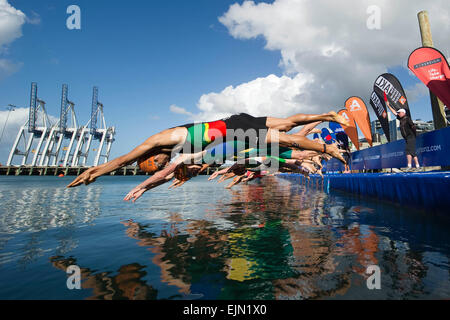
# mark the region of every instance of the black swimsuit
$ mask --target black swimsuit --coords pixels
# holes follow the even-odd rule
[[[183,153],[192,152],[193,148],[197,152],[203,150],[208,146],[214,142],[217,138],[221,138],[219,142],[224,142],[227,140],[234,140],[239,141],[243,140],[251,145],[256,146],[260,143],[264,145],[268,129],[266,125],[267,117],[254,117],[245,113],[240,113],[217,121],[198,123],[192,123],[180,126],[187,128],[188,132],[185,145],[183,148]],[[231,132],[226,130],[234,130]]]

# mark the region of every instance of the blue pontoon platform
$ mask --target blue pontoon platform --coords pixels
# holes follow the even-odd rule
[[[319,175],[311,175],[311,180],[308,182],[306,178],[299,174],[280,174],[277,176],[302,184],[323,185],[324,190],[328,191],[333,189],[340,190],[363,196],[391,201],[402,205],[413,206],[419,206],[428,210],[438,210],[450,213],[450,172],[387,173],[367,173],[345,174],[328,174],[324,175],[323,184],[322,179]]]

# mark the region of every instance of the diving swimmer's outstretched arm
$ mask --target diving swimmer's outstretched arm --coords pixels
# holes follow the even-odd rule
[[[197,161],[201,159],[205,152],[203,151],[195,154],[185,154],[181,155],[172,163],[171,163],[165,168],[157,172],[149,178],[137,186],[133,189],[125,196],[123,200],[127,201],[131,200],[134,202],[144,193],[149,190],[155,187],[165,183],[169,181],[173,178],[173,174],[178,166],[186,162]]]
[[[128,153],[101,165],[89,169],[81,174],[67,186],[68,188],[77,186],[83,184],[87,185],[95,181],[97,177],[111,172],[136,161],[140,157],[154,148],[164,146],[173,146],[182,143],[185,139],[187,133],[185,128],[173,128],[161,132],[150,137],[144,142]]]

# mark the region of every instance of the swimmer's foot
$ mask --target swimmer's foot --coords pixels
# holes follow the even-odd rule
[[[320,160],[315,157],[313,157],[312,160],[318,167],[320,169],[320,171],[323,167]]]
[[[312,129],[309,133],[309,134],[313,134],[316,133],[321,134],[322,131],[320,129],[316,128]]]
[[[334,120],[331,120],[345,126],[349,126],[349,121],[347,120],[342,116],[333,111],[329,112],[329,114],[332,118]]]
[[[309,171],[310,173],[314,173],[318,170],[311,164],[307,163],[302,163],[302,167]]]

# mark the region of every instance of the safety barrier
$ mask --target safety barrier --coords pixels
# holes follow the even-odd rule
[[[450,172],[420,172],[416,173],[369,173],[347,174],[328,174],[324,175],[323,182],[321,177],[317,175],[311,175],[311,181],[307,182],[306,178],[299,174],[278,174],[279,177],[300,183],[309,183],[313,185],[321,184],[326,192],[332,189],[347,191],[355,195],[361,195],[379,199],[391,201],[401,205],[421,207],[430,210],[438,210],[450,213],[449,209],[450,204],[448,196],[450,193]]]
[[[389,143],[369,148],[354,152],[351,155],[350,165],[352,170],[368,170],[375,169],[398,168],[407,167],[407,162],[405,152],[405,140],[402,139]],[[416,150],[420,164],[427,167],[436,166],[450,166],[450,127],[418,135],[416,141]],[[332,159],[326,163],[324,167],[327,172],[340,171],[344,170],[343,164],[336,159]]]

